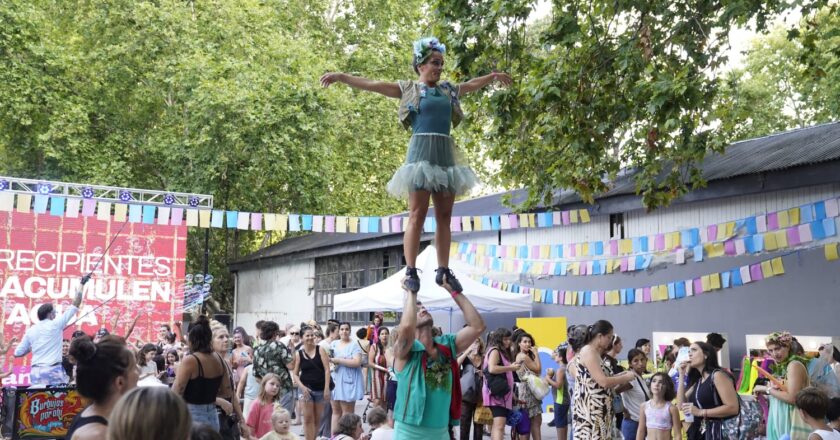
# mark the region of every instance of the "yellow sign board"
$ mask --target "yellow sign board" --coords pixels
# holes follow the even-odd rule
[[[543,347],[552,350],[567,339],[567,319],[564,317],[543,317],[539,318],[517,318],[516,325],[532,335],[538,347]]]

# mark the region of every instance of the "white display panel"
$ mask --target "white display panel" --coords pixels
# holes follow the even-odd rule
[[[839,338],[830,336],[807,336],[794,334],[793,336],[800,342],[806,352],[816,352],[822,344],[831,343],[836,343]],[[746,347],[748,354],[750,350],[766,350],[765,338],[770,332],[766,334],[759,334],[746,335]]]
[[[651,340],[651,349],[654,359],[654,364],[658,367],[662,360],[660,352],[660,346],[673,345],[673,340],[684,337],[692,342],[699,341],[705,342],[707,334],[713,332],[713,330],[706,332],[680,332],[676,331],[666,332],[653,332]],[[727,341],[718,353],[718,361],[720,366],[726,368],[730,368],[728,334],[719,332]]]

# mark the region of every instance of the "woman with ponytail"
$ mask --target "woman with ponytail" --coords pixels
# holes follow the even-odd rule
[[[586,328],[579,354],[574,359],[576,377],[573,398],[574,440],[608,440],[612,438],[612,425],[614,418],[612,407],[613,393],[612,389],[619,385],[627,384],[635,379],[635,373],[629,370],[614,376],[604,361],[603,355],[611,348],[614,334],[612,324],[604,320],[600,320]]]
[[[192,417],[193,423],[203,423],[208,425],[218,432],[220,429],[219,418],[216,407],[216,397],[231,396],[233,392],[230,381],[225,378],[227,370],[223,358],[213,351],[213,335],[208,318],[202,315],[198,317],[196,321],[190,324],[188,339],[191,354],[185,356],[178,367],[172,389],[177,394],[182,396]]]
[[[76,360],[76,371],[77,389],[80,395],[93,402],[73,419],[65,438],[71,440],[102,439],[106,437],[109,418],[114,407],[121,396],[136,386],[139,374],[136,366],[135,357],[125,344],[123,338],[108,335],[95,344],[88,335],[84,335],[73,340],[68,353]]]
[[[489,337],[487,353],[485,355],[483,370],[491,375],[503,375],[508,385],[506,394],[500,395],[495,395],[491,393],[489,385],[491,378],[486,376],[482,386],[482,395],[483,405],[490,408],[493,418],[493,422],[491,426],[491,440],[503,440],[506,420],[513,406],[513,392],[514,386],[513,373],[521,367],[522,363],[518,362],[511,362],[512,357],[510,352],[511,342],[511,333],[509,329],[502,327],[491,333]]]
[[[722,429],[724,419],[737,415],[739,410],[739,402],[733,379],[728,373],[722,370],[718,363],[717,352],[711,344],[699,341],[689,345],[689,359],[677,366],[679,371],[677,398],[680,408],[687,417],[687,421],[693,418],[687,433],[688,440],[725,440],[725,434]]]

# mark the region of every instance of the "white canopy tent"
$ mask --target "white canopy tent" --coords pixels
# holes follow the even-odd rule
[[[401,271],[373,285],[358,290],[334,296],[333,309],[336,312],[401,311],[404,304],[404,291],[400,285],[405,272]],[[498,313],[531,312],[531,298],[527,295],[507,292],[487,286],[470,278],[465,274],[453,269],[464,289],[464,293],[480,313]],[[435,246],[428,246],[418,255],[417,266],[420,271],[421,288],[417,297],[430,312],[438,311],[449,312],[451,318],[452,311],[460,311],[449,294],[435,283],[435,271],[437,264]]]

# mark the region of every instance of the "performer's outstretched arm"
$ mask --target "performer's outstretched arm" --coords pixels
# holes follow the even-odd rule
[[[457,332],[455,342],[457,351],[460,352],[467,350],[470,346],[486,329],[486,325],[483,319],[469,299],[460,292],[454,293],[450,285],[444,282],[443,287],[450,293],[458,306],[461,310],[465,320],[466,326]]]
[[[399,99],[402,95],[399,85],[394,82],[385,82],[359,77],[344,73],[336,72],[330,72],[321,76],[320,81],[321,85],[325,88],[336,82],[341,82],[351,87],[362,90],[378,93],[388,97]]]
[[[493,72],[493,73],[472,79],[464,83],[460,84],[460,95],[463,95],[477,91],[485,87],[493,82],[498,82],[505,86],[510,85],[512,81],[511,77],[507,73]]]
[[[397,336],[394,342],[393,352],[395,357],[395,369],[400,372],[404,366],[414,342],[416,329],[418,308],[417,303],[417,293],[404,289],[406,293],[404,306]]]

